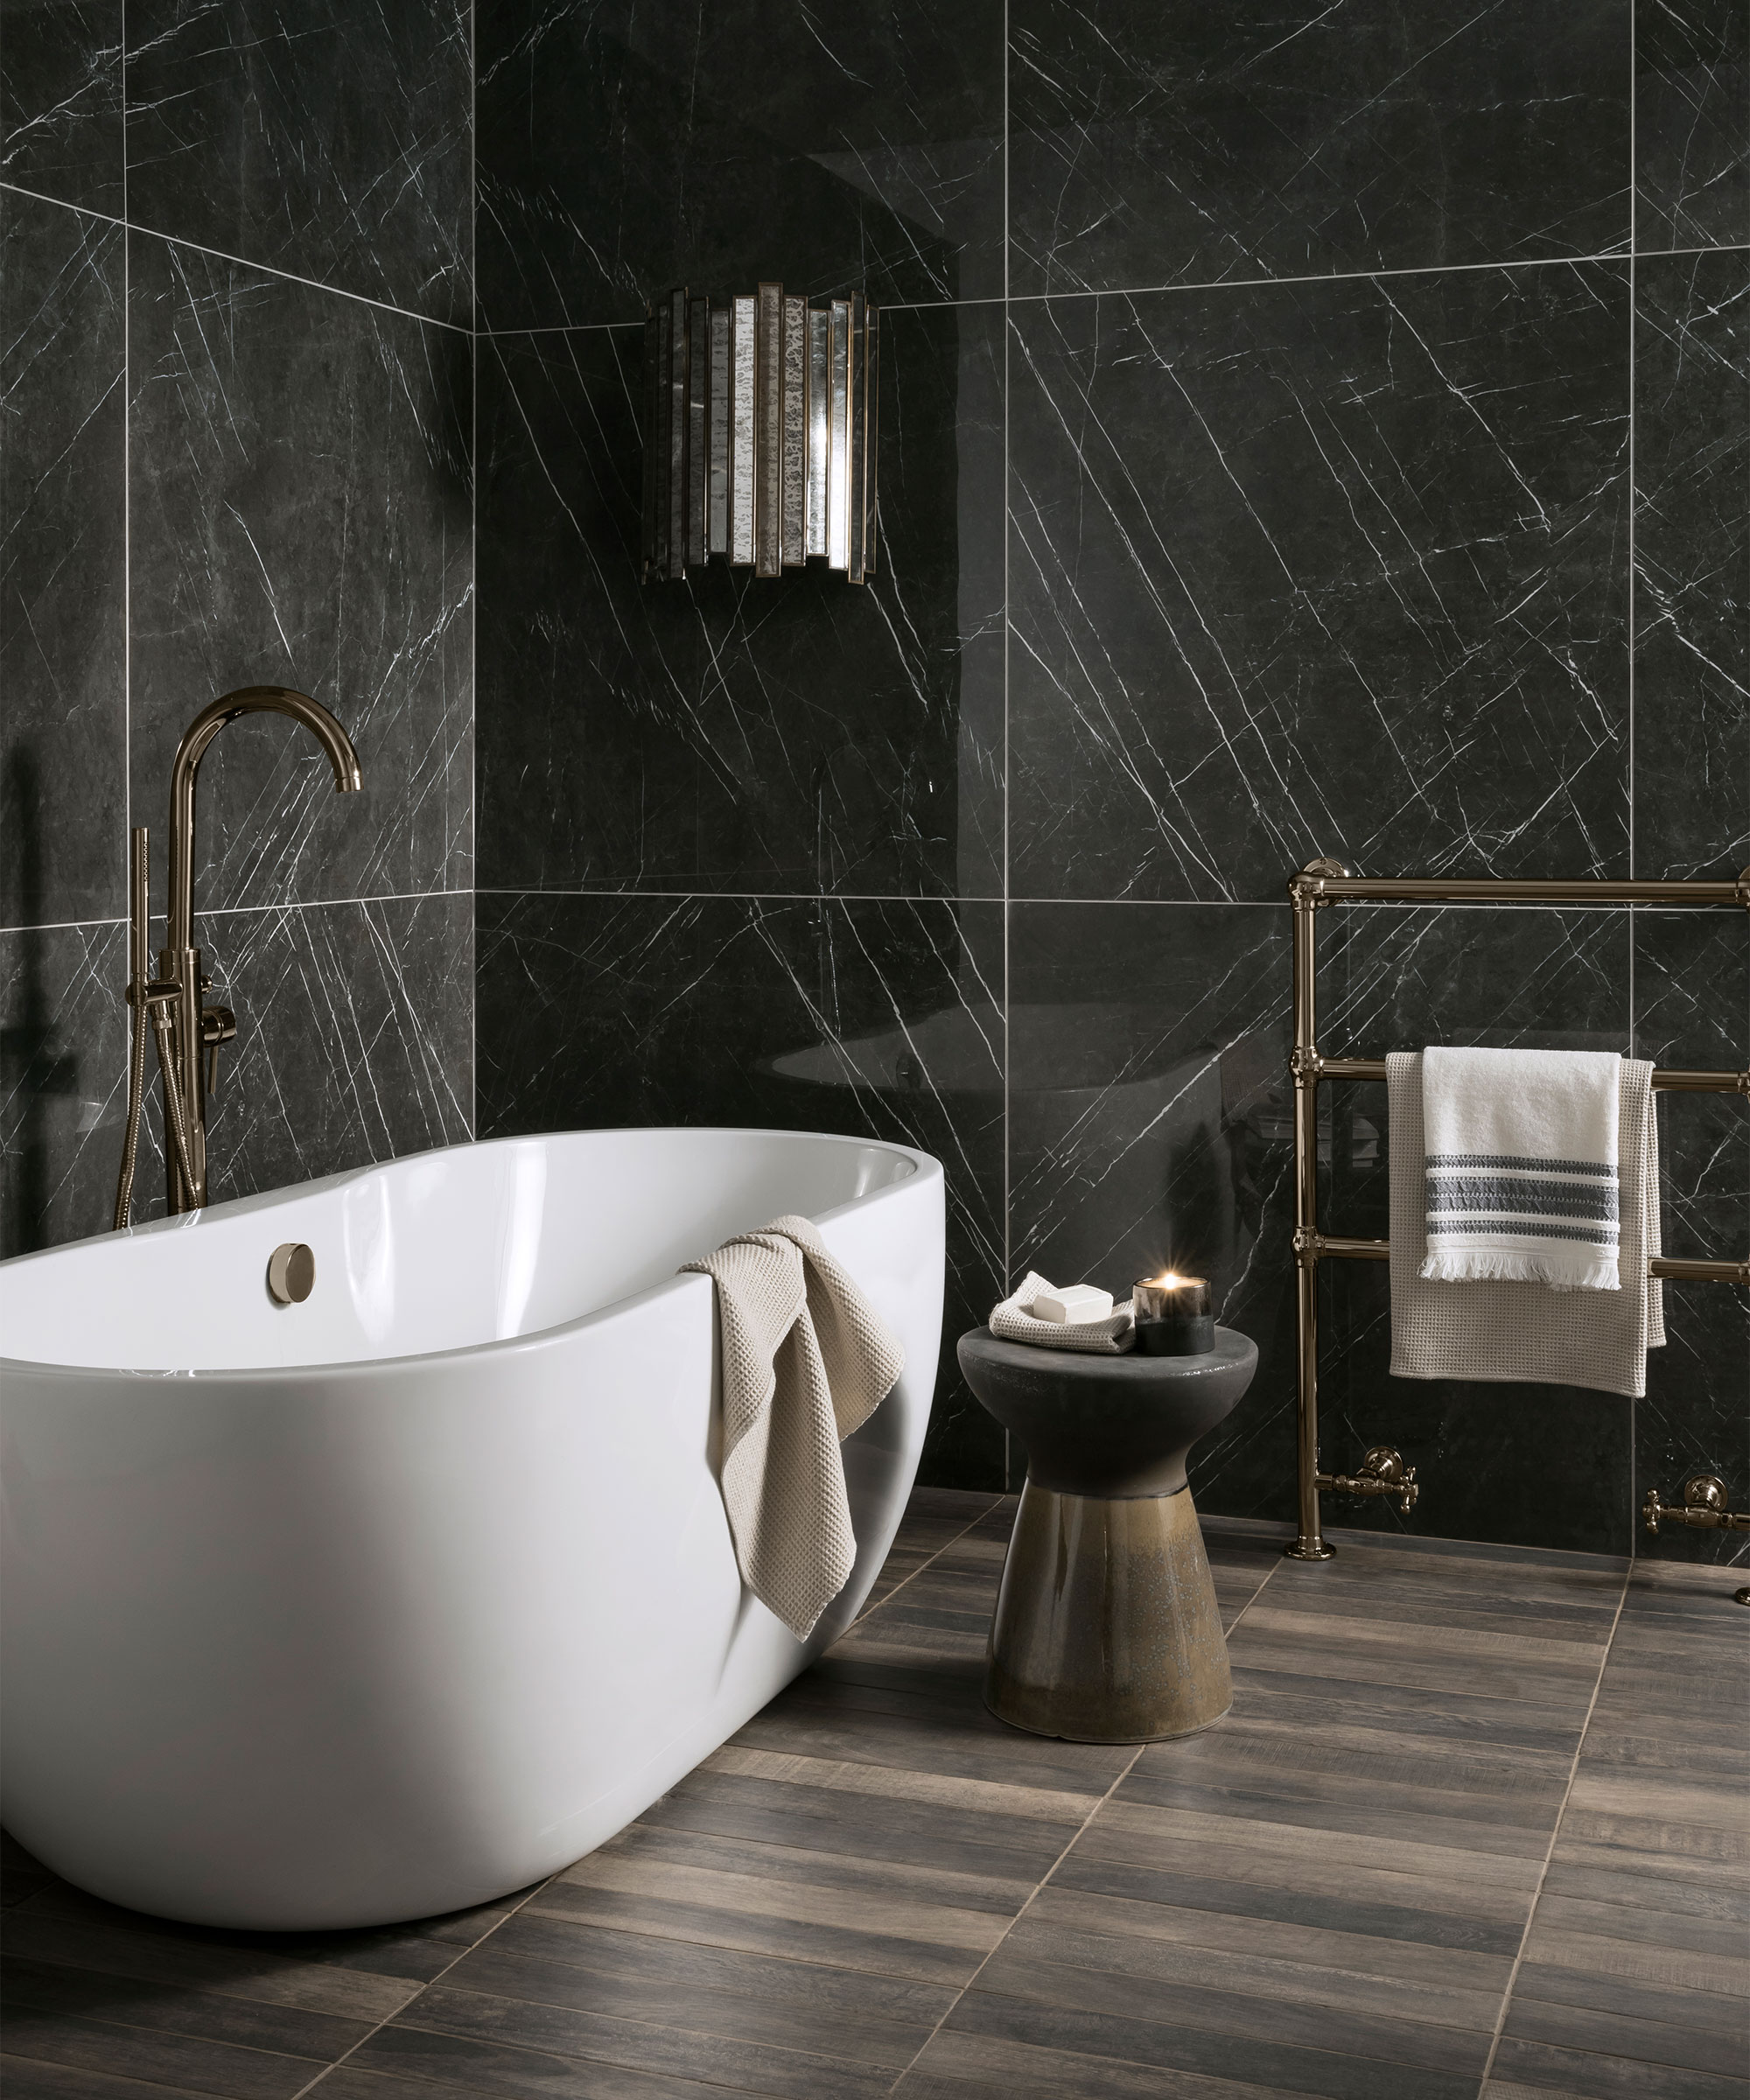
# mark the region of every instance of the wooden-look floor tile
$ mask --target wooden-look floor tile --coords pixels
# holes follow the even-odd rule
[[[223,2100],[290,2100],[323,2069],[323,2060],[301,2058],[190,2036],[82,2019],[19,2005],[8,2006],[4,2045],[8,2058],[33,2058],[60,2065],[70,2071],[92,2072],[225,2096]]]
[[[1745,2100],[1750,2079],[1669,2065],[1652,2066],[1642,2059],[1602,2054],[1504,2035],[1499,2047],[1490,2082],[1485,2090],[1488,2100],[1499,2100],[1503,2088],[1521,2087],[1536,2092],[1536,2100],[1549,2100],[1547,2088],[1578,2100]]]
[[[722,2100],[723,2082],[704,2083],[681,2075],[566,2055],[515,2043],[498,2043],[413,2026],[393,2025],[379,2031],[343,2068],[354,2075],[384,2072],[369,2100],[405,2100],[409,2081],[416,2093],[444,2094],[445,2100],[458,2100],[458,2094],[505,2096],[508,2100]],[[332,2100],[338,2074],[331,2073],[315,2090],[311,2100]]]
[[[1700,2071],[1728,2078],[1750,2076],[1750,2058],[1740,2037],[1690,2021],[1665,2022],[1634,2014],[1556,2003],[1532,1998],[1516,1988],[1503,2030],[1508,2038],[1659,2066]]]
[[[109,2076],[85,2067],[68,2066],[40,2059],[0,2054],[0,2089],[9,2100],[211,2100],[191,2089]],[[410,2100],[405,2094],[395,2096],[393,2100]]]
[[[294,2056],[330,2062],[348,2051],[375,2023],[271,2003],[31,1961],[9,1959],[0,1964],[0,1995],[10,2012],[23,2010],[175,2034]]]
[[[1448,1978],[1418,1984],[1368,1973],[1360,1946],[1347,1950],[1349,1966],[1323,1968],[1296,1958],[1081,1930],[1028,1914],[1013,1929],[976,1980],[978,1989],[1055,2002],[1076,2002],[1055,1969],[1083,1970],[1097,1979],[1107,2002],[1149,2017],[1243,2033],[1257,2031],[1258,2023],[1297,2022],[1292,2039],[1326,2047],[1337,2018],[1381,2034],[1404,2025],[1466,2031],[1488,2041],[1499,2008],[1500,1987],[1465,1991]],[[1358,2054],[1381,2054],[1362,2045],[1346,2023],[1347,2045]]]
[[[1521,1965],[1515,1980],[1515,1995],[1550,2004],[1570,2006],[1675,2025],[1688,2025],[1733,2038],[1740,2051],[1740,2062],[1750,2068],[1750,1996],[1711,1992],[1554,1967],[1529,1959]]]
[[[1018,2095],[1032,2100],[1278,2100],[1275,2090],[1226,2077],[1028,2044],[980,2034],[962,2034],[944,2030],[934,2038],[920,2061],[894,2088],[894,2100],[1015,2100]]]
[[[446,1983],[426,1991],[413,2011],[383,2034],[415,2030],[423,2037],[438,2037],[671,2078],[676,2077],[788,2100],[816,2100],[822,2094],[843,2094],[846,2100],[881,2100],[904,2063],[864,2062],[840,2050],[835,2031],[817,2027],[810,2048],[782,2047],[732,2032],[727,2009],[718,2016],[695,2003],[697,2024],[681,2017],[664,2021],[553,2003],[550,1999],[508,1998],[481,1992],[453,1989]],[[363,2062],[374,2061],[370,2044],[359,2053]]]
[[[1271,2037],[1263,2011],[1250,2034],[1157,2021],[1116,2009],[1024,2001],[972,1989],[962,1997],[941,2034],[1011,2041],[1086,2058],[1100,2058],[1223,2079],[1281,2094],[1309,2094],[1338,2100],[1474,2100],[1487,2048],[1487,2038],[1446,2030],[1400,2028],[1399,2040],[1404,2054],[1390,2059],[1347,2054],[1330,2046],[1311,2047]],[[1473,2059],[1459,2068],[1414,2062],[1423,2035],[1442,2035]],[[919,2069],[930,2068],[940,2035],[919,2059]]]

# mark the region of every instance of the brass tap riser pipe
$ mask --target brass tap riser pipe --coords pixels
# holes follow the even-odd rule
[[[160,977],[174,980],[178,987],[172,1043],[178,1102],[172,1105],[170,1072],[165,1073],[166,1127],[180,1127],[184,1137],[167,1162],[168,1205],[172,1214],[201,1207],[206,1200],[206,1109],[200,954],[192,943],[192,878],[198,772],[206,752],[225,724],[253,712],[279,713],[302,724],[315,738],[330,761],[337,793],[357,791],[362,784],[356,752],[346,732],[327,710],[308,696],[286,688],[259,686],[236,690],[211,703],[196,716],[178,746],[172,772],[167,938],[160,963]]]
[[[1651,1082],[1654,1091],[1740,1093],[1750,1097],[1750,1070],[1714,1072],[1656,1068]],[[1325,1082],[1384,1082],[1388,1076],[1385,1060],[1321,1058],[1318,1059],[1314,1078]]]
[[[1376,879],[1302,872],[1291,879],[1291,887],[1321,900],[1388,904],[1470,903],[1493,905],[1515,902],[1548,906],[1607,906],[1661,904],[1684,908],[1717,906],[1750,908],[1750,870],[1733,882],[1641,880],[1513,880],[1422,878]]]

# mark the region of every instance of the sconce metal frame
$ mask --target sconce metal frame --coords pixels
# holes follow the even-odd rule
[[[878,312],[860,293],[817,305],[766,282],[720,306],[676,286],[651,304],[645,328],[642,572],[645,582],[678,579],[717,556],[767,579],[817,557],[859,584],[876,569]]]

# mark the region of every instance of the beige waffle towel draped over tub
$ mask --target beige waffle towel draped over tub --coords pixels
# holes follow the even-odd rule
[[[1533,1382],[1582,1386],[1635,1397],[1645,1396],[1646,1350],[1664,1345],[1662,1286],[1647,1274],[1648,1259],[1660,1254],[1659,1164],[1649,1061],[1621,1060],[1618,1105],[1620,1226],[1618,1290],[1557,1289],[1532,1281],[1429,1281],[1420,1276],[1426,1248],[1426,1206],[1421,1054],[1393,1054],[1386,1059],[1390,1137],[1390,1258],[1392,1376],[1406,1377]]]
[[[787,1214],[757,1231],[735,1236],[710,1256],[682,1266],[713,1278],[719,1326],[722,1400],[721,1487],[742,1579],[760,1600],[802,1640],[848,1579],[857,1554],[839,1445],[872,1413],[904,1370],[904,1349],[807,1218]]]

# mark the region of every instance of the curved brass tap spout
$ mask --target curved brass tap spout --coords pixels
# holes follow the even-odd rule
[[[260,686],[235,690],[199,712],[182,738],[172,762],[167,944],[161,954],[158,997],[172,1008],[173,1058],[164,1073],[166,1125],[178,1136],[175,1145],[166,1144],[169,1207],[173,1213],[200,1208],[208,1200],[206,1155],[206,1056],[212,1056],[215,1071],[218,1047],[234,1035],[234,1019],[226,1009],[202,1007],[210,982],[202,976],[200,953],[193,943],[192,874],[195,843],[195,797],[199,767],[207,748],[225,724],[246,714],[261,711],[283,714],[307,728],[329,758],[338,793],[350,793],[362,786],[357,754],[346,732],[327,710],[304,694],[277,687]],[[144,953],[144,932],[136,936],[139,951]]]
[[[241,688],[212,703],[198,714],[181,739],[173,761],[171,794],[168,947],[174,951],[192,946],[192,892],[197,776],[201,760],[220,730],[228,723],[253,711],[279,712],[305,726],[324,749],[332,768],[337,793],[359,791],[361,779],[356,752],[346,731],[327,710],[305,695],[276,686]]]

